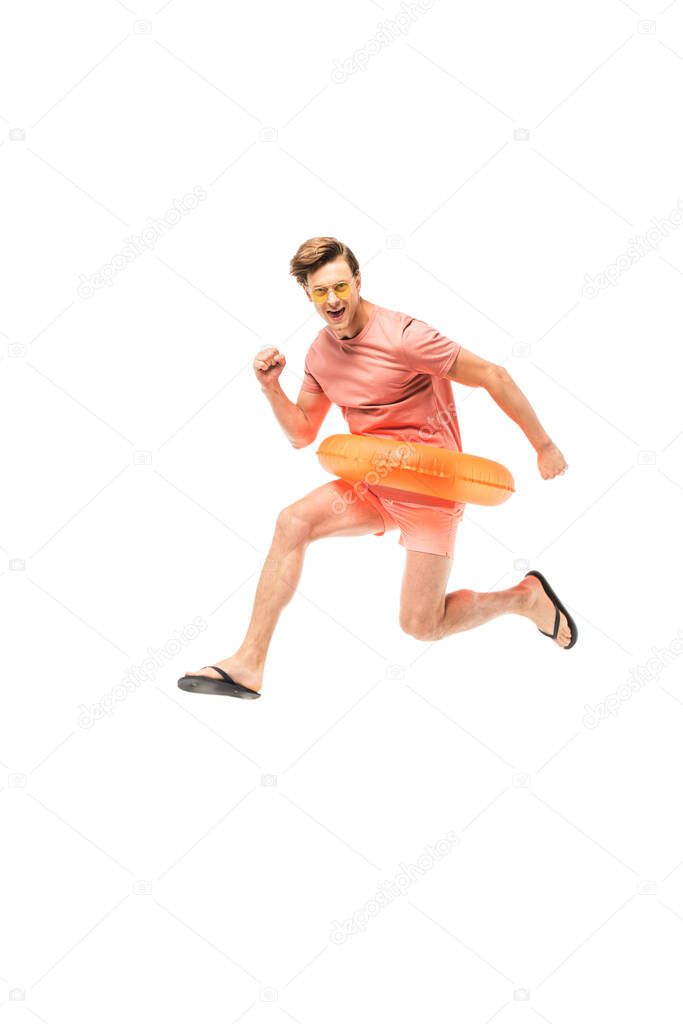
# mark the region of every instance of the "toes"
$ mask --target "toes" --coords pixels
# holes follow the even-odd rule
[[[562,614],[560,628],[558,635],[557,641],[562,647],[566,647],[569,643],[571,639],[571,631],[565,616]]]

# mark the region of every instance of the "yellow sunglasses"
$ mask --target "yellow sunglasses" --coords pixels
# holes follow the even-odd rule
[[[320,286],[315,287],[310,290],[311,297],[316,304],[321,304],[326,301],[329,290],[333,290],[338,298],[343,299],[350,295],[350,282],[340,282],[335,285],[328,288]]]

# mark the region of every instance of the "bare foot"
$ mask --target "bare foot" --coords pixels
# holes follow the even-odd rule
[[[233,680],[248,688],[259,692],[262,686],[262,671],[254,669],[235,657],[230,657],[214,663],[229,674]],[[186,671],[185,675],[199,676],[214,679],[223,678],[208,665],[198,669]]]
[[[526,576],[518,585],[521,591],[527,595],[527,606],[524,614],[533,621],[538,628],[552,635],[554,629],[556,610],[554,604],[547,595],[540,581],[535,576]],[[564,614],[560,611],[560,623],[557,637],[555,643],[564,648],[571,642],[571,632]]]

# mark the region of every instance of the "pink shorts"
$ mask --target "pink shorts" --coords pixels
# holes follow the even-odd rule
[[[456,533],[464,511],[465,503],[455,503],[451,506],[444,507],[401,500],[395,500],[374,492],[371,487],[357,491],[360,498],[373,504],[381,514],[384,525],[382,530],[375,532],[376,537],[396,528],[400,529],[399,543],[407,549],[441,555],[452,559]]]

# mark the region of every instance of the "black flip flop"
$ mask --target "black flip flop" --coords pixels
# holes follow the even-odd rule
[[[260,693],[241,684],[233,679],[223,670],[217,666],[205,666],[212,668],[221,675],[223,679],[214,679],[206,676],[192,675],[185,675],[178,680],[178,687],[189,692],[225,695],[243,699],[256,699],[260,697]]]
[[[539,628],[539,631],[544,635],[556,640],[558,635],[560,623],[560,613],[565,615],[571,635],[571,641],[562,649],[568,649],[574,646],[578,638],[578,629],[575,622],[565,607],[559,599],[544,576],[539,571],[531,570],[524,575],[529,576],[534,576],[539,580],[546,594],[550,599],[555,607],[555,620],[553,633],[547,633]]]

